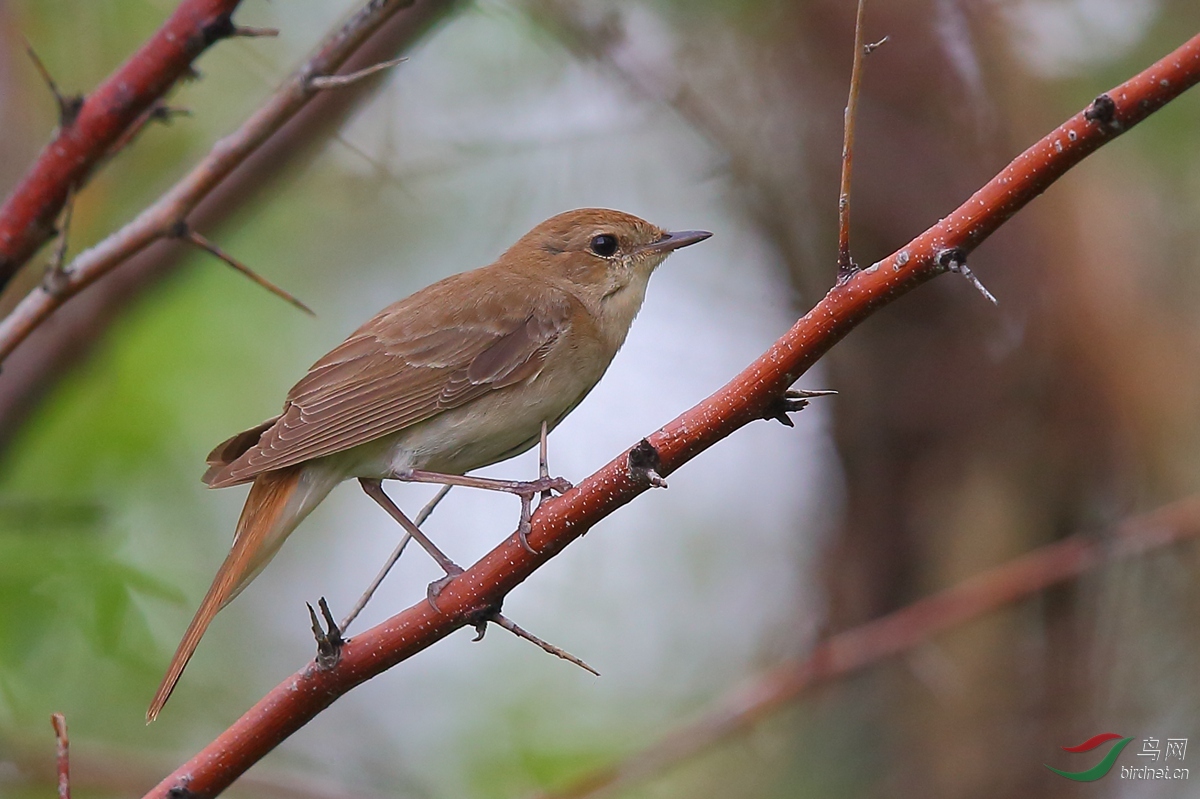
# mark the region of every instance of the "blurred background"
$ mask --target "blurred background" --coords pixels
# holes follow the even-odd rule
[[[89,314],[82,298],[0,373],[0,794],[24,798],[53,792],[51,711],[69,720],[77,796],[139,796],[313,655],[305,602],[325,596],[339,616],[352,605],[397,541],[398,529],[349,483],[318,508],[267,570],[213,625],[161,719],[147,728],[143,711],[182,632],[225,552],[246,490],[206,491],[199,481],[206,452],[221,439],[272,415],[306,367],[382,306],[448,274],[486,264],[539,220],[574,206],[615,206],[669,228],[708,228],[715,237],[670,259],[655,276],[643,312],[605,380],[550,439],[552,471],[577,481],[726,382],[824,294],[834,279],[841,123],[853,40],[852,1],[480,0],[427,11],[409,58],[345,111],[297,132],[294,151],[225,191],[197,229],[317,310],[310,319],[207,256],[164,246],[114,277],[120,313]],[[599,669],[598,679],[496,629],[479,644],[465,630],[349,694],[255,768],[232,796],[520,797],[563,787],[591,770],[636,753],[739,685],[818,642],[1069,534],[1103,535],[1123,519],[1192,495],[1200,484],[1200,147],[1200,95],[1192,92],[1083,163],[974,253],[971,266],[1001,302],[993,308],[963,280],[945,276],[874,315],[801,381],[841,392],[796,416],[797,429],[754,423],[594,529],[509,596],[505,614]],[[812,692],[751,729],[620,792],[626,797],[1200,796],[1200,781],[1075,784],[1042,767],[1087,768],[1058,750],[1106,730],[1137,738],[1121,762],[1147,737],[1200,739],[1198,548],[1188,543],[1115,565],[932,638],[919,649]],[[884,257],[948,212],[1038,136],[1200,30],[1195,0],[879,0],[868,6],[866,38],[892,38],[868,60],[858,127],[852,245],[862,265]],[[257,106],[354,2],[244,0],[237,22],[281,28],[280,38],[221,42],[170,99],[193,114],[147,131],[79,195],[70,237],[73,253],[132,218]],[[55,127],[55,105],[23,50],[26,36],[65,91],[87,91],[125,59],[175,6],[167,0],[0,0],[0,186],[9,191]],[[426,529],[459,562],[471,562],[513,530],[519,506],[512,498],[455,490]],[[437,567],[408,553],[354,628],[362,630],[420,599]],[[43,256],[0,299],[2,312],[42,275]],[[516,479],[536,474],[533,453],[487,471]],[[412,513],[432,494],[427,487],[397,486],[392,495]]]

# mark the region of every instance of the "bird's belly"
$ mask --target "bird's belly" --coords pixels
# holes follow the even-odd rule
[[[538,443],[543,420],[552,429],[582,400],[598,380],[583,380],[589,376],[548,374],[544,372],[530,381],[490,392],[460,407],[446,410],[434,417],[359,447],[350,456],[355,462],[350,470],[354,476],[383,479],[410,469],[419,469],[449,474],[462,474],[521,454]]]

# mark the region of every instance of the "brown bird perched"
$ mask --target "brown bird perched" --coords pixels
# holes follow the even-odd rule
[[[289,391],[281,414],[218,445],[209,456],[204,482],[212,489],[252,482],[229,553],[190,624],[146,715],[149,722],[158,715],[213,617],[259,573],[302,519],[339,483],[353,477],[453,576],[461,570],[438,551],[382,491],[382,479],[472,486],[518,494],[523,500],[521,538],[527,529],[529,500],[536,492],[570,487],[561,478],[522,482],[469,477],[464,474],[525,452],[575,408],[598,382],[623,343],[642,302],[651,273],[672,251],[710,237],[705,231],[668,232],[634,216],[606,209],[581,209],[560,214],[538,225],[489,266],[446,278],[384,309],[323,358]]]

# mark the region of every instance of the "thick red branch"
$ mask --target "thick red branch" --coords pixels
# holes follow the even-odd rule
[[[54,235],[54,223],[71,189],[79,187],[132,125],[188,71],[191,64],[211,43],[233,32],[231,16],[241,0],[183,0],[173,14],[141,48],[88,96],[73,119],[64,120],[50,142],[0,208],[0,287],[5,286],[18,269]]]
[[[1086,155],[1126,130],[1200,80],[1200,39],[1199,35],[1168,56],[1071,119],[1025,152],[960,208],[893,255],[839,285],[764,354],[725,387],[646,439],[661,459],[660,473],[668,474],[743,425],[763,416],[764,410],[815,361],[873,311],[965,259],[967,253]],[[535,515],[529,539],[536,556],[521,546],[514,534],[444,588],[438,599],[439,613],[424,600],[347,642],[335,667],[321,670],[314,662],[275,688],[231,727],[147,795],[164,798],[180,788],[198,796],[215,796],[259,759],[347,691],[427,647],[499,605],[505,596],[551,557],[649,486],[629,473],[628,450],[565,495],[549,502]]]

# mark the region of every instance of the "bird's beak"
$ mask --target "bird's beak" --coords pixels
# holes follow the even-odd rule
[[[711,237],[712,233],[705,231],[679,231],[677,232],[669,232],[656,241],[639,248],[639,253],[668,253],[677,249],[697,243]]]

